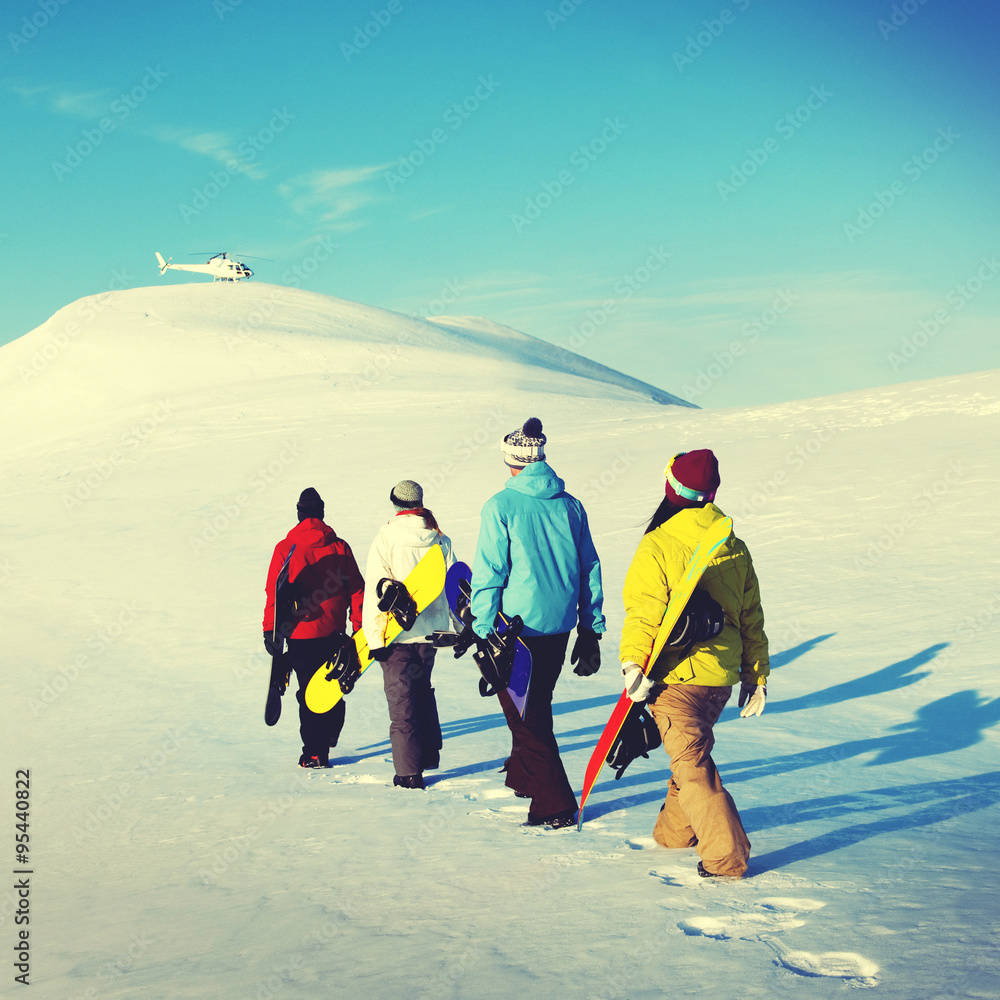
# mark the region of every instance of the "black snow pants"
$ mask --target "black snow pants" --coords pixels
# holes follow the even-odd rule
[[[519,714],[505,689],[498,694],[512,737],[512,750],[505,766],[507,786],[523,796],[530,797],[529,816],[533,821],[547,819],[559,814],[577,811],[577,801],[564,769],[553,730],[552,702],[554,689],[564,662],[569,633],[522,637],[532,656],[532,669],[529,693],[523,720]]]
[[[344,725],[346,709],[345,699],[341,699],[332,709],[322,714],[313,713],[305,703],[304,695],[306,687],[314,674],[330,657],[336,649],[336,640],[331,637],[308,639],[288,639],[289,658],[298,682],[296,696],[299,706],[300,736],[302,741],[302,752],[307,756],[327,757],[331,747],[336,745]]]

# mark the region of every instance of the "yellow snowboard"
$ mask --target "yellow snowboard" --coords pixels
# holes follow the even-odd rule
[[[416,605],[418,614],[423,611],[443,592],[446,573],[444,556],[440,545],[434,544],[402,582]],[[339,681],[330,677],[333,664],[325,663],[317,670],[306,687],[305,696],[306,705],[313,713],[322,714],[328,712],[344,697]],[[359,629],[353,637],[362,674],[373,661],[363,631]],[[389,615],[385,630],[384,645],[389,645],[403,630],[394,616]]]

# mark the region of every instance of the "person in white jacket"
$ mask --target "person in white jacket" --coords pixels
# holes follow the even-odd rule
[[[415,481],[404,480],[391,489],[390,498],[396,513],[379,531],[371,547],[366,565],[363,627],[373,658],[381,663],[390,719],[390,739],[395,772],[394,786],[408,788],[424,788],[423,772],[439,767],[442,741],[436,701],[430,682],[436,648],[425,638],[436,630],[451,629],[447,600],[444,592],[417,617],[412,628],[403,632],[387,647],[384,642],[385,614],[378,611],[377,585],[383,577],[403,582],[433,544],[441,546],[447,567],[454,562],[450,538],[442,533],[431,511],[423,507],[423,490]]]

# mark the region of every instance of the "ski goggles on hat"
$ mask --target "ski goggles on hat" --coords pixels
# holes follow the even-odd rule
[[[697,502],[704,502],[714,500],[715,491],[703,492],[689,488],[680,483],[672,473],[672,467],[675,461],[688,453],[682,452],[674,456],[668,464],[664,471],[665,476],[673,491],[679,496],[685,499]]]

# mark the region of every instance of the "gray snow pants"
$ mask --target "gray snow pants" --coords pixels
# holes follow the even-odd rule
[[[431,683],[431,675],[436,649],[431,643],[398,643],[393,645],[389,658],[381,664],[390,719],[390,738],[394,768],[397,775],[407,776],[438,768],[442,739],[436,703]]]

